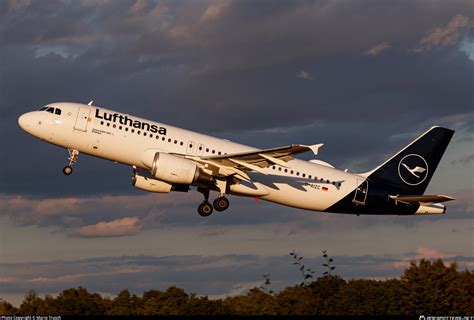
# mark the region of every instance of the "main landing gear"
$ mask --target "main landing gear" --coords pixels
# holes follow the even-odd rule
[[[72,174],[73,170],[72,165],[76,162],[79,155],[79,151],[74,149],[68,149],[69,155],[69,159],[68,157],[69,163],[66,167],[63,168],[63,174],[67,176],[71,174]]]
[[[229,200],[223,195],[221,195],[213,201],[213,205],[212,206],[209,202],[209,189],[199,188],[198,189],[199,192],[203,193],[205,199],[198,207],[198,212],[200,216],[206,217],[212,214],[214,209],[219,212],[221,212],[225,210],[229,207]]]

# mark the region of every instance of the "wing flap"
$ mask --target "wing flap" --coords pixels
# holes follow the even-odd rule
[[[275,164],[287,167],[286,162],[292,160],[294,155],[295,155],[311,151],[315,154],[317,154],[319,149],[324,144],[306,145],[294,144],[292,145],[262,150],[217,156],[202,157],[203,160],[209,160],[224,166],[235,166],[236,164],[242,169],[250,169],[247,165],[260,167],[261,168],[265,168]],[[251,167],[253,171],[257,171],[255,167]]]

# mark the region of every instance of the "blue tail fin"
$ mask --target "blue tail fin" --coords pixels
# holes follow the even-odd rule
[[[377,181],[392,187],[394,193],[417,195],[422,195],[426,189],[455,131],[449,129],[435,126],[430,129],[412,142],[391,158],[368,174],[368,179],[372,181]]]

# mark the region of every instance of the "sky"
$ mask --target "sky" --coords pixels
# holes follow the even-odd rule
[[[0,2],[0,298],[18,304],[27,290],[53,295],[67,288],[79,286],[111,296],[126,288],[138,294],[151,289],[163,290],[174,284],[190,292],[217,297],[242,293],[265,282],[262,275],[270,273],[273,291],[302,282],[289,254],[295,249],[318,276],[323,274],[321,249],[333,256],[336,274],[346,278],[382,279],[399,276],[411,260],[441,258],[459,263],[461,269],[474,269],[474,3],[470,0],[436,1],[421,0],[405,1],[375,0],[347,1],[235,1],[231,0],[173,1],[133,0],[8,0]],[[251,199],[232,197],[230,209],[203,219],[195,211],[203,196],[195,191],[188,193],[150,194],[131,187],[131,168],[81,154],[73,175],[66,177],[60,172],[67,162],[67,151],[39,141],[18,128],[17,116],[52,102],[65,101],[88,103],[92,99],[96,105],[266,149],[295,143],[306,144],[325,143],[317,158],[354,173],[372,169],[435,124],[457,130],[427,190],[427,194],[447,194],[458,199],[449,203],[446,216],[355,216],[305,211]]]

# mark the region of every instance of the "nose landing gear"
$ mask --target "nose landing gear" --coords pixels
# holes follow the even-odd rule
[[[63,174],[67,176],[71,174],[72,174],[73,170],[72,165],[76,162],[79,155],[79,151],[74,149],[68,149],[69,155],[69,159],[68,157],[69,163],[69,164],[63,168]]]

